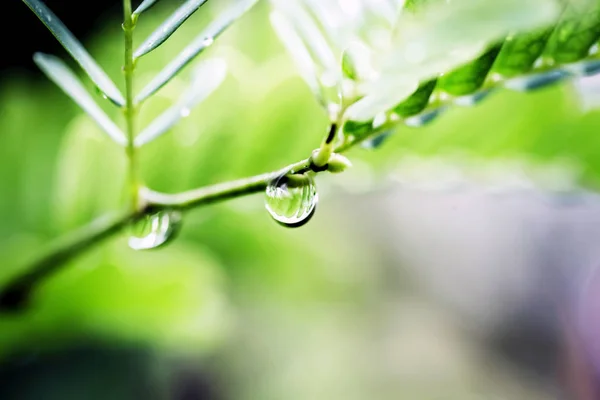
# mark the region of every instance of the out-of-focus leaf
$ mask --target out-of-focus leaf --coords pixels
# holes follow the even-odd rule
[[[275,31],[286,48],[293,58],[299,73],[303,78],[316,96],[325,104],[319,82],[317,76],[317,70],[311,56],[302,39],[298,34],[289,20],[284,15],[274,10],[270,15],[270,19]]]
[[[590,21],[598,18],[600,5],[590,0],[569,4],[568,12],[561,11],[553,25],[515,31],[503,40],[497,42],[480,55],[454,69],[441,71],[440,76],[430,82],[437,82],[434,88],[425,84],[393,108],[394,113],[409,126],[422,126],[434,120],[451,105],[472,106],[482,101],[496,88],[502,87],[518,91],[530,91],[540,89],[574,76],[586,76],[600,72],[600,63],[596,55],[597,43],[600,38],[600,30],[596,30]],[[348,111],[348,116],[358,121],[355,109],[370,101],[371,107],[360,116],[363,121],[368,121],[379,108],[387,105],[386,96],[398,96],[390,88],[393,84],[393,75],[389,75],[384,81],[389,85],[377,88],[354,105]],[[419,16],[419,5],[413,2],[412,9]],[[558,63],[557,52],[562,48],[564,56]],[[443,7],[452,7],[452,2]],[[566,56],[574,53],[577,57]],[[578,13],[573,12],[574,7]]]
[[[113,141],[123,146],[127,145],[127,140],[125,135],[103,111],[89,94],[75,75],[59,58],[49,55],[37,52],[34,56],[34,61],[47,76],[54,82],[85,111],[104,131]]]
[[[133,14],[135,18],[153,6],[158,0],[145,0],[134,10]]]
[[[492,72],[507,78],[527,73],[533,68],[536,61],[540,56],[544,50],[548,39],[553,30],[549,28],[545,28],[530,32],[509,36],[504,42],[501,50],[494,63]]]
[[[561,63],[559,64],[575,62],[587,56],[591,47],[597,42],[600,35],[600,3],[594,0],[570,0],[566,9],[564,12],[560,21],[554,29],[546,45],[544,56],[550,64]]]
[[[338,59],[342,55],[336,56],[327,40],[313,19],[301,5],[297,0],[273,0],[278,10],[287,16],[288,21],[295,27],[298,35],[302,40],[314,59],[325,73],[337,73],[339,68]]]
[[[194,77],[190,87],[182,96],[178,102],[158,117],[135,138],[135,145],[139,147],[150,142],[165,133],[183,117],[187,117],[193,108],[209,96],[213,91],[217,89],[226,77],[227,66],[224,60],[218,59],[213,59],[204,62],[198,66],[194,73]]]
[[[405,81],[412,80],[419,82],[430,79],[457,68],[479,56],[489,44],[502,39],[511,32],[537,28],[556,22],[559,12],[559,7],[554,0],[508,0],[500,2],[459,0],[446,4],[436,4],[424,7],[417,13],[403,15],[399,21],[396,36],[391,47],[391,54],[384,63],[380,79],[371,85],[367,91],[367,95],[355,105],[362,110],[360,114],[353,110],[352,118],[356,118],[358,113],[363,120],[383,110],[377,109],[373,105],[387,106],[391,108],[407,97]],[[399,90],[395,91],[392,86],[399,83]]]
[[[110,100],[114,103],[120,106],[124,105],[125,101],[120,91],[82,45],[56,16],[39,0],[23,0],[28,7],[32,10],[63,46],[86,73],[99,90]]]
[[[413,93],[419,88],[419,81],[396,77],[387,81],[387,87],[380,87],[352,105],[346,111],[346,117],[352,120],[359,121],[366,121],[373,118],[379,113],[384,112],[393,108],[397,105],[399,100],[409,97]]]
[[[257,0],[242,0],[232,6],[228,9],[217,19],[213,22],[199,35],[180,53],[160,72],[156,76],[150,83],[143,88],[136,98],[136,102],[141,103],[152,95],[165,85],[198,55],[212,44],[216,38],[255,4]]]
[[[429,102],[431,94],[432,94],[437,84],[437,80],[433,79],[420,85],[418,89],[408,98],[394,108],[394,112],[401,117],[407,117],[415,115],[423,111],[427,106]]]
[[[189,17],[203,5],[205,4],[207,0],[188,0],[183,4],[148,37],[134,52],[134,57],[138,58],[150,52],[155,49],[167,40]]]
[[[480,89],[484,83],[491,68],[495,60],[501,49],[501,45],[492,46],[492,47],[482,55],[470,63],[442,76],[438,80],[437,89],[454,96],[460,96],[472,93]]]

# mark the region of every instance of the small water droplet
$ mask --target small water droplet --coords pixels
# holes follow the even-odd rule
[[[205,38],[202,44],[206,47],[207,47],[211,46],[214,42],[214,38],[210,37],[206,37],[208,38]]]
[[[154,214],[148,215],[134,224],[132,228],[132,232],[128,243],[130,248],[137,250],[145,250],[154,249],[164,245],[170,241],[176,236],[180,229],[182,220],[181,213],[177,211],[169,210],[167,211],[160,211]]]
[[[267,187],[266,192],[266,208],[275,221],[286,227],[298,227],[302,226],[308,222],[314,214],[318,200],[318,195],[315,183],[312,177],[306,174],[302,175],[298,174],[285,174],[273,180]]]
[[[183,108],[180,112],[181,117],[185,118],[189,116],[191,111],[190,110],[189,108]]]

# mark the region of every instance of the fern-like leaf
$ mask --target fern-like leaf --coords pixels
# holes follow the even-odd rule
[[[123,96],[119,90],[107,75],[91,56],[83,46],[68,29],[44,3],[38,0],[23,0],[26,5],[31,9],[57,39],[86,73],[99,90],[110,100],[117,105],[122,106],[126,103]]]

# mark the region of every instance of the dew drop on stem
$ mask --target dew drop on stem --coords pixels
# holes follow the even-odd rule
[[[314,214],[318,200],[318,194],[314,180],[309,174],[285,174],[270,182],[266,189],[265,198],[265,205],[267,210],[274,220],[284,226],[293,228],[302,226],[308,222]]]
[[[181,227],[182,221],[182,217],[181,212],[172,210],[164,210],[144,217],[134,223],[131,229],[131,233],[129,239],[129,247],[135,250],[148,250],[160,247],[172,241],[177,235]]]

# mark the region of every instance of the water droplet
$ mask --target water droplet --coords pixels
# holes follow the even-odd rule
[[[214,38],[210,37],[208,37],[204,39],[202,43],[205,47],[207,47],[211,46],[214,42]]]
[[[107,95],[98,87],[96,86],[94,87],[96,92],[96,93],[104,99],[108,99]]]
[[[180,112],[181,117],[185,118],[189,116],[191,111],[190,110],[189,108],[183,108]]]
[[[302,175],[298,174],[285,174],[273,180],[267,187],[266,192],[266,208],[275,221],[286,227],[298,227],[302,226],[308,222],[314,214],[318,200],[318,195],[315,183],[312,177],[306,174]]]
[[[145,250],[154,249],[166,244],[176,236],[180,229],[182,220],[181,213],[177,211],[169,210],[167,211],[160,211],[154,214],[145,216],[144,218],[136,222],[133,226],[131,235],[128,243],[130,248],[137,250]]]

